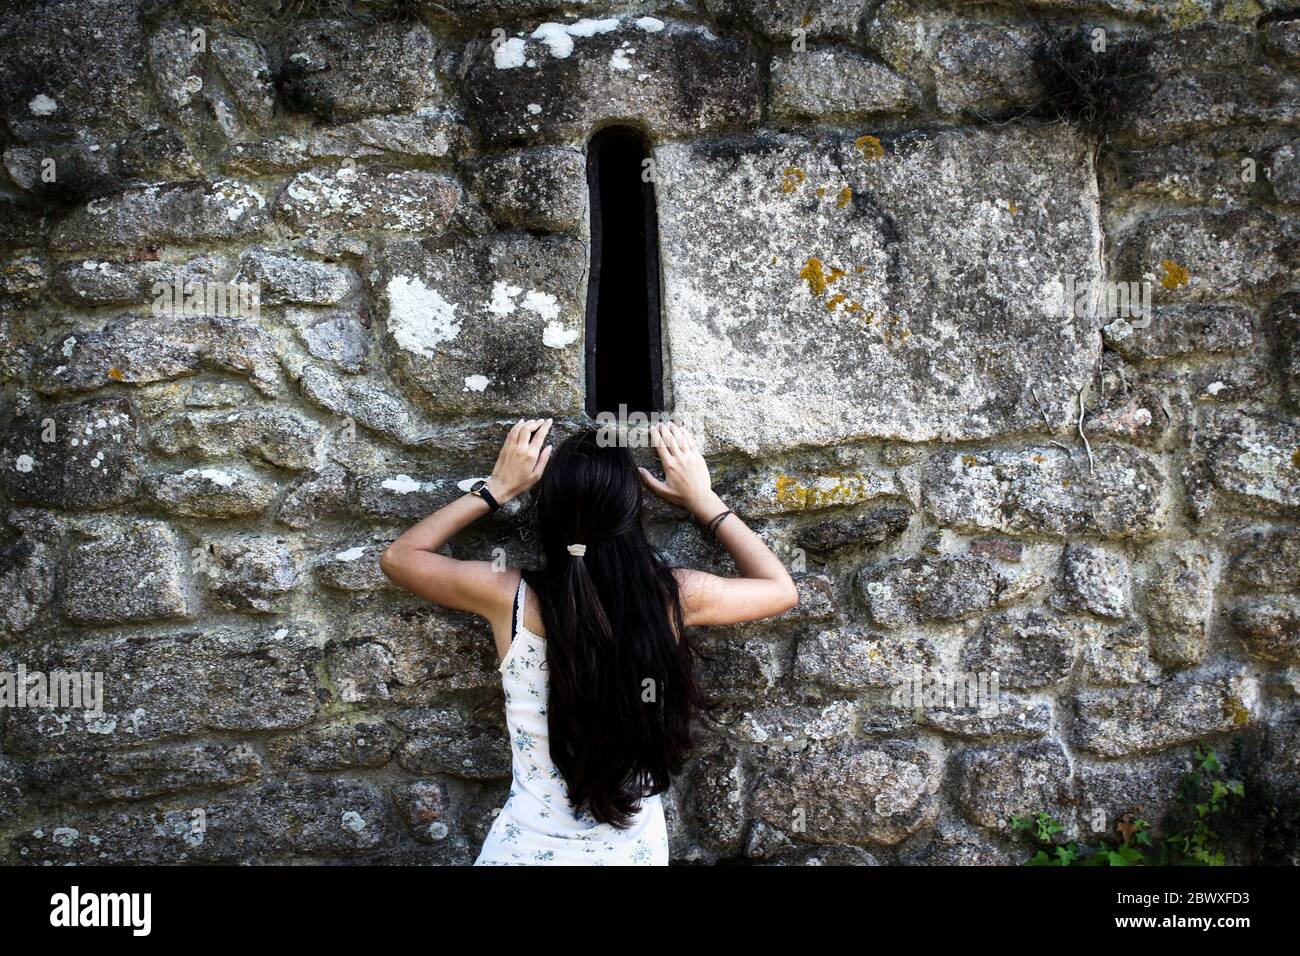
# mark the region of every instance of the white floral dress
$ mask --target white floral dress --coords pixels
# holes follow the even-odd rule
[[[515,604],[512,644],[499,667],[503,681],[507,723],[511,739],[513,780],[507,801],[491,827],[474,865],[667,865],[669,855],[666,823],[660,795],[646,798],[631,825],[623,830],[596,821],[588,812],[576,813],[568,800],[566,783],[549,756],[547,715],[548,681],[545,640],[523,626],[523,609],[528,586],[521,580]]]

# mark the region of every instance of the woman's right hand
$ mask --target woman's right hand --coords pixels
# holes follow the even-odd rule
[[[643,466],[638,469],[648,487],[665,500],[689,510],[700,520],[707,520],[726,509],[719,497],[713,492],[707,464],[687,431],[675,422],[652,425],[651,430],[652,441],[658,452],[665,476],[663,482],[656,478]]]

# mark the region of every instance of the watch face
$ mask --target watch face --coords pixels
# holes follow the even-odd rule
[[[476,481],[475,481],[470,490],[470,494],[478,494],[486,485],[486,480],[481,479]]]

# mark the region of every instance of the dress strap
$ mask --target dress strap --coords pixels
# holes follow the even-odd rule
[[[526,584],[521,573],[521,578],[517,592],[512,623],[511,641],[512,645],[517,635],[518,629],[522,621],[522,617],[526,588]]]

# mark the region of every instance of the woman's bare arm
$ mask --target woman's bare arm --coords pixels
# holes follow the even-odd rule
[[[460,560],[436,553],[454,536],[490,509],[480,497],[467,494],[433,513],[399,536],[382,554],[379,565],[384,574],[396,584],[436,604],[481,615],[493,623],[510,618],[517,575],[502,574],[493,569],[492,562]],[[541,476],[552,450],[543,444],[552,422],[548,420],[521,420],[511,428],[486,487],[501,505],[530,488]]]
[[[774,616],[792,608],[798,602],[798,591],[784,565],[767,546],[734,512],[717,525],[716,536],[735,561],[740,577],[728,578],[694,570],[680,569],[676,573],[680,582],[686,626],[734,624]],[[707,522],[728,509],[712,489],[708,469],[691,436],[678,424],[655,425],[651,431],[664,469],[665,481],[656,480],[647,469],[640,469],[644,482],[664,499],[688,509],[698,521]]]

